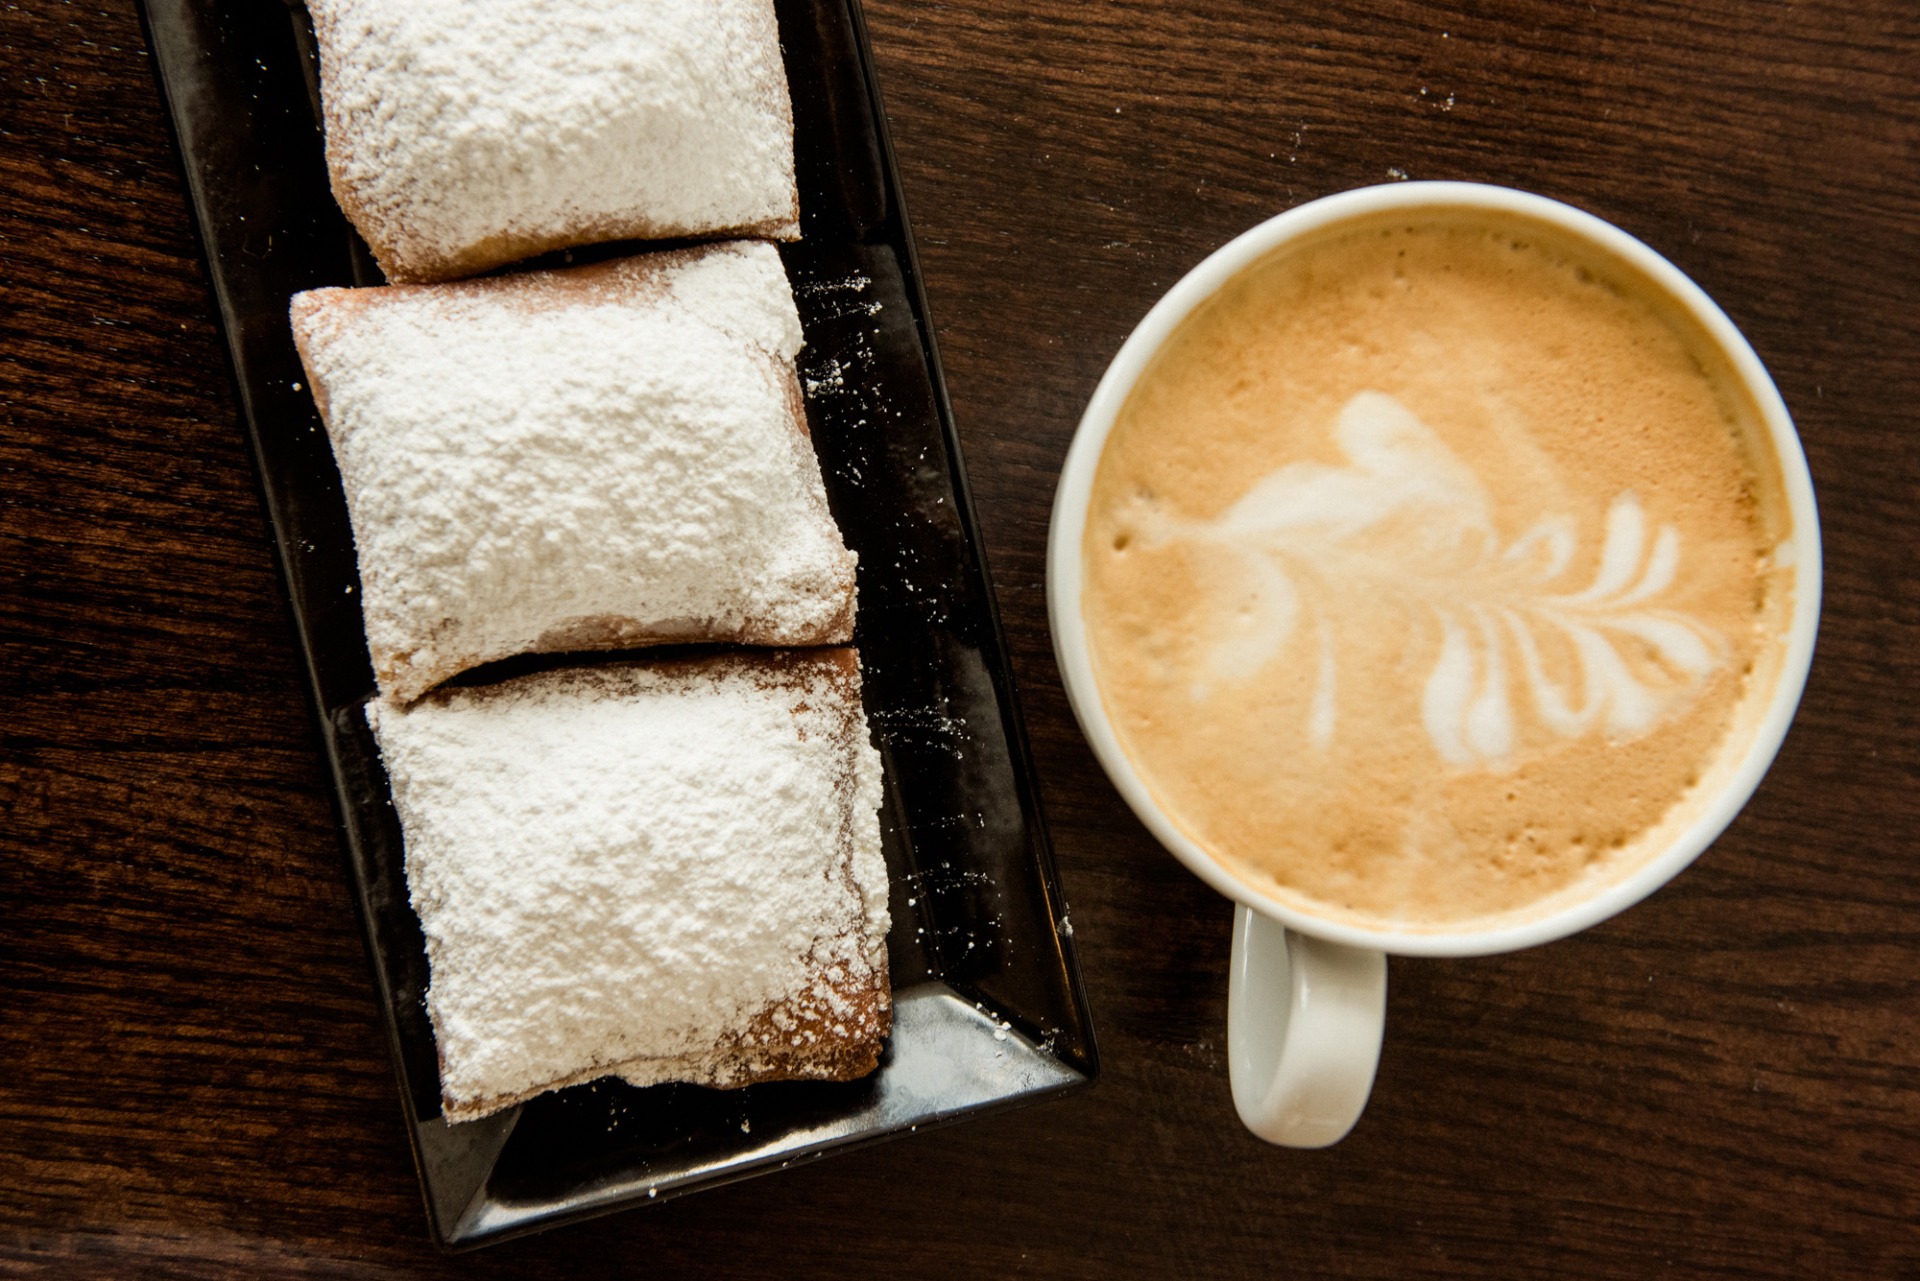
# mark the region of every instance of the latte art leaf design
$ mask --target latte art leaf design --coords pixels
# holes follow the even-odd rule
[[[1311,628],[1316,674],[1307,730],[1310,742],[1325,748],[1337,733],[1340,603],[1358,598],[1394,603],[1438,628],[1438,652],[1419,697],[1423,724],[1438,755],[1456,767],[1510,762],[1519,740],[1514,689],[1522,689],[1540,726],[1565,739],[1600,730],[1617,739],[1638,738],[1690,704],[1725,657],[1725,641],[1699,621],[1656,603],[1675,581],[1683,557],[1679,532],[1670,524],[1653,528],[1636,494],[1622,491],[1607,512],[1597,568],[1585,586],[1563,584],[1580,546],[1571,520],[1543,519],[1504,547],[1498,536],[1488,489],[1433,430],[1391,395],[1366,390],[1344,405],[1333,432],[1347,465],[1296,462],[1272,472],[1214,521],[1142,520],[1141,533],[1152,542],[1187,540],[1217,549],[1232,580],[1235,607],[1204,660],[1207,671],[1195,695],[1257,675],[1296,634]],[[1557,678],[1548,651],[1562,654]]]

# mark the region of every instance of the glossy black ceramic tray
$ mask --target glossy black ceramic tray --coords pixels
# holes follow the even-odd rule
[[[299,0],[143,0],[149,39],[178,144],[335,785],[338,812],[434,1237],[456,1249],[745,1177],[846,1147],[1073,1088],[1097,1071],[1094,1044],[1034,788],[856,0],[777,0],[795,114],[804,239],[783,249],[809,344],[800,358],[812,431],[837,519],[860,559],[858,632],[869,716],[887,767],[886,855],[892,879],[890,958],[896,993],[895,1027],[878,1073],[856,1084],[782,1083],[726,1092],[672,1085],[639,1090],[611,1080],[560,1091],[483,1121],[451,1126],[440,1118],[435,1048],[422,1001],[428,976],[419,926],[406,901],[399,832],[378,757],[359,710],[374,688],[358,611],[351,533],[327,439],[307,394],[286,318],[290,294],[313,286],[380,283],[380,275],[330,197],[324,165],[311,28]]]

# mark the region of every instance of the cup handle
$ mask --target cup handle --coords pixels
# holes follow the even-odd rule
[[[1233,1097],[1240,1119],[1255,1136],[1285,1147],[1318,1148],[1336,1143],[1349,1132],[1363,1111],[1377,1069],[1384,1027],[1386,972],[1385,954],[1329,943],[1294,932],[1242,904],[1235,905],[1228,1010],[1229,1069]]]

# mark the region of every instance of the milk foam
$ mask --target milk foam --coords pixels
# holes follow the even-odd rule
[[[1608,510],[1598,570],[1582,590],[1562,590],[1579,543],[1572,515],[1543,518],[1503,548],[1488,487],[1430,428],[1390,394],[1363,390],[1345,404],[1332,431],[1347,465],[1297,462],[1272,471],[1216,520],[1191,521],[1142,512],[1143,532],[1155,543],[1184,539],[1233,560],[1239,588],[1208,627],[1220,636],[1203,660],[1210,680],[1193,688],[1196,703],[1212,693],[1211,683],[1253,679],[1304,625],[1316,632],[1317,673],[1307,738],[1324,749],[1338,732],[1337,654],[1343,602],[1356,594],[1393,601],[1432,620],[1442,640],[1419,699],[1424,727],[1433,749],[1452,766],[1508,763],[1515,749],[1514,667],[1540,724],[1559,737],[1577,737],[1602,726],[1613,739],[1638,738],[1689,702],[1724,659],[1725,639],[1682,611],[1654,607],[1681,570],[1681,539],[1671,523],[1653,531],[1637,495],[1623,490]],[[1577,655],[1578,678],[1562,682],[1547,673],[1537,633],[1559,632]],[[1627,637],[1642,641],[1655,661],[1629,662],[1619,647]],[[1319,579],[1318,604],[1304,604],[1298,577]]]
[[[1185,321],[1133,387],[1101,452],[1084,532],[1082,616],[1101,697],[1120,743],[1162,810],[1194,841],[1262,891],[1322,916],[1415,931],[1514,918],[1628,873],[1685,823],[1733,753],[1776,661],[1794,572],[1779,476],[1736,371],[1648,285],[1529,224],[1492,222],[1475,219],[1387,220],[1294,247],[1238,277]]]

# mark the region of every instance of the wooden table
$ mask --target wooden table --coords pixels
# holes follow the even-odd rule
[[[1920,1272],[1920,350],[1920,10],[1904,0],[1268,4],[1145,0],[868,0],[900,158],[1104,1052],[1103,1079],[1082,1095],[455,1259],[432,1252],[223,354],[132,0],[0,6],[0,815],[0,1273],[133,1276],[1269,1276],[1894,1276]],[[1479,179],[1531,188],[1605,215],[1667,254],[1718,298],[1769,364],[1799,423],[1823,507],[1829,581],[1820,651],[1797,725],[1757,798],[1714,849],[1654,900],[1572,941],[1503,958],[1394,964],[1387,1041],[1371,1108],[1347,1142],[1319,1154],[1267,1148],[1231,1114],[1222,1046],[1229,907],[1163,853],[1123,808],[1074,728],[1050,657],[1041,581],[1053,481],[1082,404],[1127,329],[1177,276],[1240,229],[1309,197],[1399,177]]]

